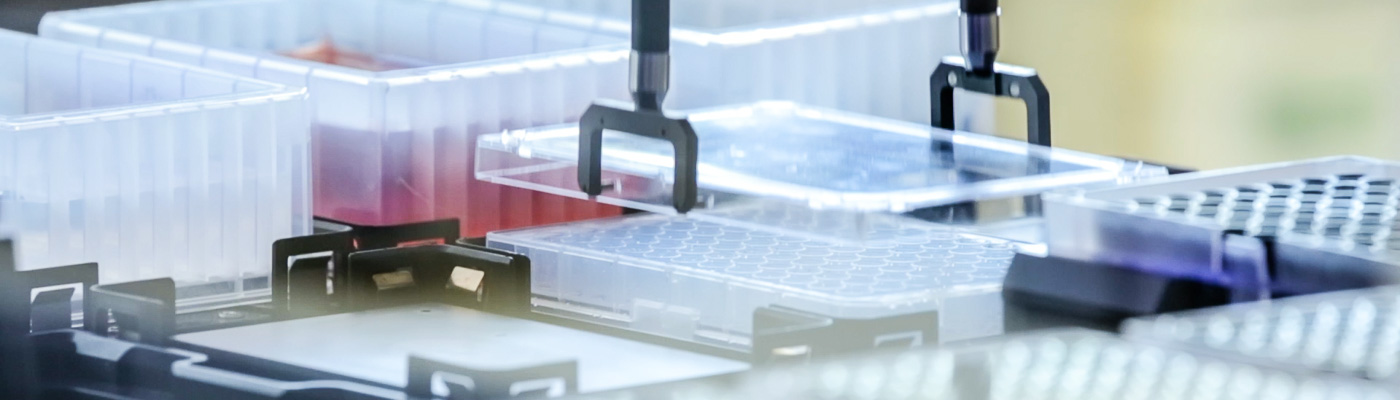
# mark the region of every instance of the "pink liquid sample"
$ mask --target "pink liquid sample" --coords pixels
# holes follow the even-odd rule
[[[415,143],[414,132],[394,132],[383,134],[321,125],[313,133],[313,151],[314,213],[318,216],[364,225],[385,225],[456,217],[461,221],[464,237],[480,237],[491,231],[620,215],[619,207],[494,184],[474,179],[475,136],[442,129],[434,131],[430,140],[419,137]],[[564,182],[576,179],[567,169],[550,174],[549,179]]]
[[[466,132],[494,132],[500,129],[490,126],[471,126],[467,130],[439,128],[430,133],[407,131],[381,133],[322,125],[317,127],[313,136],[314,213],[318,216],[363,225],[387,225],[456,217],[461,223],[464,237],[480,237],[491,231],[619,215],[621,209],[596,203],[478,181],[474,178],[475,135]],[[291,57],[371,71],[384,71],[422,66],[401,60],[391,61],[373,55],[340,48],[327,38],[283,54]],[[561,175],[549,179],[575,179]]]

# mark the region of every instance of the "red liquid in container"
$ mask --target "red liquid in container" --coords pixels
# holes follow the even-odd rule
[[[474,179],[475,140],[438,131],[430,148],[414,148],[411,132],[391,132],[381,137],[376,133],[318,125],[313,134],[313,154],[316,159],[337,160],[335,169],[318,162],[313,174],[315,192],[314,211],[317,216],[363,225],[385,225],[457,217],[462,223],[464,237],[480,237],[491,231],[620,215],[621,211],[616,207],[524,189],[503,186]],[[549,179],[568,184],[576,179],[572,168],[549,174]],[[431,156],[415,157],[423,152],[430,152]]]
[[[463,237],[480,237],[491,231],[620,215],[620,208],[525,189],[513,188],[476,180],[474,175],[476,135],[443,128],[434,131],[430,140],[414,137],[415,132],[407,131],[381,133],[319,124],[313,131],[313,157],[314,212],[317,216],[363,225],[387,225],[450,218],[461,220]],[[410,63],[387,61],[365,54],[336,48],[330,41],[326,40],[285,54],[290,57],[374,71],[382,71],[415,67]],[[568,170],[549,177],[565,184],[576,178]],[[471,127],[469,132],[497,132],[489,127]],[[521,125],[502,120],[501,126]]]

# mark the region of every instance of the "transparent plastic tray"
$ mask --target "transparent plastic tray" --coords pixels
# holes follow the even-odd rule
[[[967,201],[1021,196],[1068,186],[1122,182],[1166,173],[1160,168],[1067,150],[1045,148],[990,136],[953,132],[926,126],[783,102],[762,102],[700,110],[687,114],[699,138],[698,185],[700,190],[697,208],[702,209],[758,199],[780,199],[813,209],[857,213],[897,213]],[[476,176],[495,182],[586,199],[577,187],[578,127],[575,123],[481,136]],[[598,197],[597,201],[674,215],[671,184],[674,176],[674,155],[668,142],[609,131],[604,134],[602,162],[605,182],[613,185]]]
[[[1235,231],[1246,235],[1273,238],[1276,267],[1308,264],[1327,276],[1317,277],[1361,285],[1400,281],[1400,235],[1392,235],[1400,226],[1395,217],[1400,198],[1400,164],[1359,157],[1336,157],[1179,175],[1153,182],[1075,193],[1046,195],[1045,215],[1049,250],[1052,255],[1185,275],[1213,274],[1221,271],[1220,259],[1225,231]]]
[[[939,309],[939,339],[947,341],[998,334],[1002,330],[1000,286],[1014,252],[1011,243],[966,234],[946,227],[891,217],[872,222],[888,239],[857,246],[765,230],[665,215],[640,215],[490,233],[487,246],[525,254],[532,260],[532,284],[537,310],[701,342],[744,348],[749,347],[754,310],[762,306],[779,305],[838,318],[866,319]],[[838,220],[831,227],[842,229]]]
[[[239,300],[266,289],[273,240],[311,233],[306,91],[124,53],[88,48],[7,31],[0,33],[0,113],[0,207],[17,243],[19,268],[25,270],[91,262],[100,262],[102,283],[174,277],[182,304],[197,300]]]
[[[1400,287],[1384,288],[1306,296],[1129,320],[1124,325],[1124,334],[1131,339],[1176,345],[1193,350],[1246,358],[1273,365],[1286,365],[1400,384]]]
[[[354,223],[376,225],[445,218],[461,219],[465,236],[482,236],[486,231],[619,214],[616,208],[481,182],[472,177],[476,134],[574,121],[596,98],[627,99],[627,35],[545,23],[540,20],[480,10],[463,2],[432,0],[194,0],[152,2],[47,14],[39,29],[43,36],[81,44],[142,54],[285,84],[307,87],[312,97],[315,203],[316,215]]]
[[[956,0],[674,0],[672,6],[672,87],[666,103],[673,109],[692,109],[761,100],[783,100],[907,121],[929,123],[930,97],[927,81],[943,56],[960,54]],[[630,2],[607,0],[499,0],[463,2],[482,9],[557,26],[566,26],[625,36],[630,30]],[[991,99],[985,96],[958,94],[957,127],[981,132],[992,130]]]
[[[644,389],[637,389],[580,397],[588,399],[622,399],[645,398],[672,399],[872,399],[973,400],[1047,399],[1143,399],[1166,400],[1209,399],[1255,400],[1395,400],[1397,388],[1348,378],[1321,376],[1264,365],[1255,365],[1158,346],[1129,342],[1105,333],[1076,330],[1062,330],[1010,336],[980,343],[894,353],[866,354],[779,365],[726,380],[716,379]]]

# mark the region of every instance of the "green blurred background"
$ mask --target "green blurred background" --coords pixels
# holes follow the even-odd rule
[[[1400,0],[1003,0],[1002,61],[1036,67],[1050,88],[1057,145],[1093,152],[1138,158],[1199,168],[1211,168],[1339,154],[1358,154],[1395,159],[1400,145],[1400,35]],[[1025,112],[1010,102],[998,105],[998,128],[1008,134],[1021,134]]]
[[[1338,154],[1357,154],[1400,159],[1400,48],[1400,0],[1003,0],[1003,61],[1038,68],[1051,90],[1057,144],[1064,147],[1198,168],[1210,168]],[[31,31],[44,11],[127,2],[122,0],[0,0],[0,27]],[[1012,102],[998,103],[999,133],[1020,137],[1024,136],[1024,110]]]

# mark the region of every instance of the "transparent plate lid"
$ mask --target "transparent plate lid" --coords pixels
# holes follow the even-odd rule
[[[1092,183],[1121,182],[1136,177],[1164,174],[1160,169],[1133,162],[1065,150],[1045,148],[990,136],[947,131],[927,126],[781,102],[764,102],[695,111],[687,115],[699,137],[698,209],[713,208],[724,203],[753,198],[782,199],[814,208],[856,212],[899,212],[975,200],[1028,195],[1055,188]],[[477,175],[479,179],[586,199],[577,187],[578,125],[568,124],[483,136],[479,141]],[[671,205],[674,155],[668,142],[610,131],[603,135],[603,183],[610,186],[596,201],[662,213],[676,213]]]

